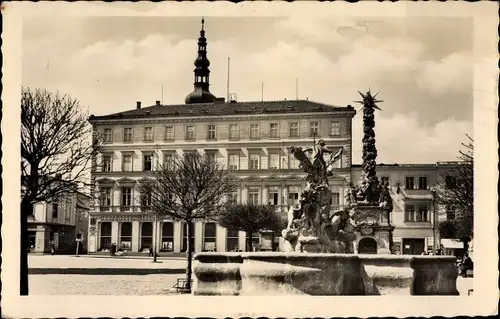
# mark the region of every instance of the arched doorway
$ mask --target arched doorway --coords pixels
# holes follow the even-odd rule
[[[361,239],[358,244],[358,253],[361,254],[376,254],[377,252],[377,243],[375,239],[367,237]]]
[[[141,226],[141,244],[140,251],[145,250],[143,249],[148,249],[152,248],[153,244],[153,224],[150,222],[143,222]]]
[[[99,251],[104,250],[110,249],[111,245],[112,237],[111,232],[112,234],[111,228],[112,230],[111,222],[102,222],[100,223],[99,242]]]

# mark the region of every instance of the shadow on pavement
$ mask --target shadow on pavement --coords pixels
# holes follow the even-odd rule
[[[33,275],[52,275],[56,274],[75,275],[140,275],[163,274],[185,274],[186,270],[185,268],[177,269],[168,268],[162,269],[151,269],[143,268],[145,269],[129,268],[31,268],[28,270],[28,274]]]

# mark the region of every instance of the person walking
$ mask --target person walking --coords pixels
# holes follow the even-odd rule
[[[50,246],[51,255],[55,255],[55,246],[53,242],[52,243],[51,241]]]

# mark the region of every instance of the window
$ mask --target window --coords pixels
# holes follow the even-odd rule
[[[383,183],[387,183],[385,184],[389,185],[389,177],[387,176],[382,176],[381,178],[381,182]]]
[[[152,249],[153,243],[153,226],[151,222],[143,222],[141,226],[141,231],[140,244],[139,251],[143,251],[145,249]]]
[[[186,128],[186,140],[194,140],[195,138],[195,129],[194,125],[187,125]]]
[[[100,251],[110,249],[111,245],[112,237],[112,230],[111,222],[103,222],[98,226],[100,226],[99,237],[99,249]]]
[[[106,155],[104,156],[103,157],[103,172],[111,172],[112,170],[112,157],[110,155]]]
[[[425,222],[429,221],[428,210],[427,208],[423,208],[423,207],[419,209],[417,213],[416,211],[416,220],[414,221],[421,222]]]
[[[152,201],[152,197],[151,193],[144,193],[142,194],[141,195],[141,206],[146,207],[144,208],[151,206]]]
[[[125,222],[121,224],[120,241],[120,248],[126,251],[127,251],[131,249],[132,229],[132,224],[129,222]]]
[[[232,205],[236,205],[238,202],[238,194],[235,190],[235,192],[232,192],[228,194],[228,204]]]
[[[172,152],[168,152],[164,153],[164,164],[167,168],[172,166],[174,162],[174,153]]]
[[[250,169],[255,170],[259,169],[259,164],[260,156],[257,154],[250,154],[249,170]]]
[[[338,121],[334,121],[330,122],[330,136],[340,136],[340,122]]]
[[[294,205],[298,204],[299,197],[299,193],[295,192],[290,192],[288,195],[288,200],[287,204],[290,205]]]
[[[250,124],[250,139],[258,139],[260,138],[259,131],[259,125],[257,124]]]
[[[125,171],[132,171],[132,155],[123,155],[123,163],[122,170]]]
[[[269,161],[268,165],[269,169],[279,169],[279,154],[277,153],[269,153]]]
[[[229,157],[229,169],[232,170],[238,170],[239,168],[239,155],[237,154],[230,154]]]
[[[269,204],[275,206],[279,204],[279,192],[276,190],[270,190],[269,195]]]
[[[314,121],[310,122],[310,136],[319,136],[319,122],[317,121]]]
[[[59,203],[56,202],[52,203],[52,217],[53,219],[57,219],[58,217],[58,204]]]
[[[166,126],[165,129],[165,140],[174,140],[174,127],[172,126]]]
[[[112,129],[110,128],[106,128],[105,130],[104,128],[104,132],[103,141],[106,143],[111,143],[112,141]]]
[[[215,124],[211,124],[209,125],[208,126],[208,130],[207,139],[211,140],[215,140],[216,138],[216,126]]]
[[[289,165],[288,169],[298,169],[299,167],[300,162],[295,158],[293,154],[289,154],[289,161],[288,159]]]
[[[206,157],[208,162],[211,163],[216,163],[217,159],[216,161],[216,153],[212,151],[208,152],[206,152]]]
[[[145,127],[144,132],[144,141],[153,141],[153,128],[151,127]]]
[[[331,195],[330,201],[330,205],[333,206],[332,209],[337,209],[340,204],[340,194],[337,192],[332,192]]]
[[[278,123],[270,123],[270,138],[279,138],[279,128]]]
[[[248,204],[258,205],[259,203],[259,189],[257,188],[251,188],[249,189],[248,198]]]
[[[422,189],[427,189],[428,184],[427,183],[427,177],[419,177],[419,187],[417,188]]]
[[[292,137],[298,137],[299,135],[299,126],[298,122],[293,122],[289,124],[289,136]]]
[[[226,242],[226,251],[231,252],[235,252],[239,251],[239,231],[234,229],[227,229]]]
[[[102,209],[111,206],[111,198],[112,200],[111,192],[111,188],[109,187],[103,187],[105,188],[101,188],[100,199],[101,210]]]
[[[239,128],[238,124],[230,124],[229,127],[229,139],[238,139],[239,137]]]
[[[174,235],[174,230],[173,223],[169,222],[166,222],[162,224],[162,245],[160,249],[162,251],[173,251]]]
[[[406,177],[406,181],[405,188],[408,189],[414,189],[414,177]]]
[[[97,222],[96,219],[97,218],[90,218],[90,225],[95,226]]]
[[[206,223],[204,226],[203,240],[204,240],[203,246],[203,250],[206,251],[216,251],[216,224],[214,223]]]
[[[457,188],[456,187],[457,183],[456,178],[457,177],[451,176],[446,176],[445,178],[445,182],[446,188],[451,189]]]
[[[415,221],[415,207],[412,205],[408,205],[406,206],[405,207],[405,221],[411,222]]]
[[[145,156],[144,154],[143,169],[145,171],[152,171],[153,154],[147,154]]]
[[[132,189],[129,187],[122,187],[121,190],[121,196],[122,194],[121,202],[121,206],[124,207],[130,207],[132,202]]]
[[[124,128],[124,132],[123,139],[124,142],[131,142],[132,140],[132,128]]]

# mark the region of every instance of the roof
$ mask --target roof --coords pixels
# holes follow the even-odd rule
[[[353,117],[356,112],[352,106],[342,107],[324,104],[307,100],[285,100],[281,101],[236,102],[220,102],[192,104],[166,105],[156,105],[100,116],[90,115],[89,122],[112,119],[128,119],[135,118],[189,116],[211,116],[234,115],[298,113],[337,112],[352,112]]]
[[[398,163],[393,164],[389,164],[379,163],[381,164],[377,164],[377,168],[405,168],[403,169],[412,168],[420,168],[418,169],[427,168],[435,168],[438,166],[435,164],[396,164]],[[354,168],[361,168],[363,164],[352,164],[351,167]]]

